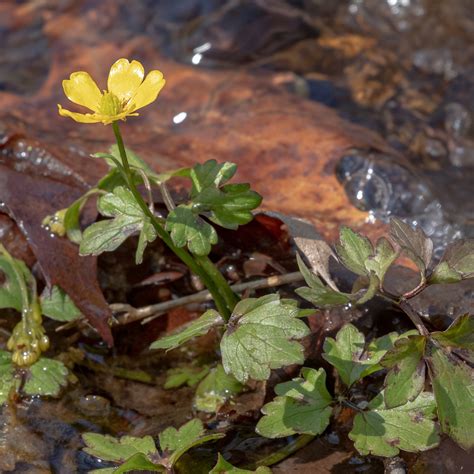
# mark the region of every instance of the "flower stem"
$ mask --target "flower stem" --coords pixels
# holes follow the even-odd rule
[[[127,184],[135,199],[140,206],[144,213],[150,220],[157,233],[164,242],[188,267],[192,272],[199,276],[211,294],[218,310],[224,319],[228,320],[237,301],[238,297],[234,294],[226,280],[208,257],[202,257],[192,256],[186,249],[176,247],[173,243],[169,235],[159,222],[155,215],[151,212],[136,186],[132,178],[132,171],[130,167],[119,127],[118,122],[113,122],[112,124],[117,144],[120,154]]]

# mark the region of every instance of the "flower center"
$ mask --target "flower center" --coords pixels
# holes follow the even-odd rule
[[[110,116],[114,116],[120,114],[123,110],[122,105],[118,97],[112,93],[105,90],[101,98],[99,106],[99,113],[103,115]]]

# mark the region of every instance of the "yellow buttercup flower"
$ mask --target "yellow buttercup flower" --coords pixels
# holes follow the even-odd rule
[[[137,116],[136,110],[148,105],[154,101],[165,84],[164,76],[159,70],[154,70],[148,73],[144,80],[144,66],[135,59],[131,62],[123,58],[115,62],[110,69],[107,86],[108,90],[101,92],[96,83],[87,72],[80,71],[72,73],[69,80],[64,80],[62,84],[65,94],[72,102],[92,110],[94,113],[78,113],[67,110],[58,104],[59,114],[64,117],[69,117],[80,123],[99,123],[108,124],[120,120],[125,120],[127,116]]]

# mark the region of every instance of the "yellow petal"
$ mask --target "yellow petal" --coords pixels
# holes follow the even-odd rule
[[[85,114],[72,112],[66,109],[62,108],[62,106],[58,104],[58,110],[60,115],[64,117],[69,117],[77,122],[84,123],[96,123],[102,121],[100,117],[96,114]]]
[[[80,71],[71,74],[69,80],[64,80],[62,84],[65,94],[68,98],[70,100],[75,103],[86,107],[94,111],[97,110],[101,97],[101,93],[97,85],[88,73]]]
[[[111,67],[108,78],[108,91],[112,93],[118,97],[122,103],[128,102],[135,94],[143,80],[144,74],[144,69],[141,63],[134,60],[130,63],[127,59],[122,58],[115,62]]]
[[[155,101],[159,93],[166,83],[161,72],[157,70],[152,70],[146,77],[134,96],[130,101],[130,105],[128,109],[130,113],[149,104]]]

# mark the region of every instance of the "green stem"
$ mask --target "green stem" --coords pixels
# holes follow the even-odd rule
[[[206,257],[192,257],[185,249],[176,247],[173,243],[169,235],[158,221],[155,215],[151,212],[136,186],[132,177],[132,171],[129,164],[119,126],[117,121],[112,123],[113,128],[122,161],[122,165],[124,170],[127,184],[135,199],[140,206],[144,213],[150,220],[157,233],[164,242],[188,267],[193,272],[200,277],[202,281],[212,295],[215,302],[216,306],[222,317],[228,320],[237,301],[235,295],[222,275],[211,261]]]
[[[200,266],[209,276],[215,283],[219,289],[220,293],[225,301],[228,308],[230,308],[230,314],[235,306],[239,301],[240,299],[233,291],[221,273],[210,259],[206,256],[195,256],[195,260]]]

